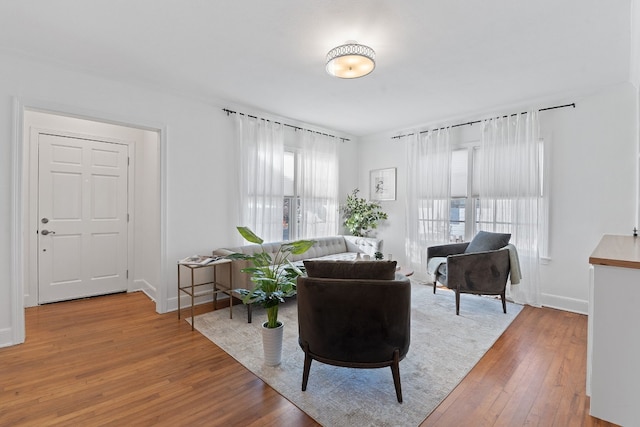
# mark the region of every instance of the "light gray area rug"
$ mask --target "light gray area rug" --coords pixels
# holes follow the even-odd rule
[[[399,363],[404,403],[397,402],[390,368],[370,369],[354,369],[329,366],[316,361],[312,362],[307,391],[301,392],[301,386],[304,355],[298,344],[297,307],[295,298],[280,306],[279,319],[285,323],[282,364],[276,367],[263,366],[260,324],[266,320],[265,310],[258,308],[253,311],[253,323],[247,324],[246,309],[235,307],[234,318],[230,320],[227,308],[196,316],[195,328],[323,426],[418,426],[457,385],[499,337],[521,310],[521,306],[508,303],[506,316],[498,299],[462,294],[460,316],[455,316],[455,296],[452,291],[439,289],[434,296],[431,286],[412,282],[412,320],[410,349],[405,359]]]

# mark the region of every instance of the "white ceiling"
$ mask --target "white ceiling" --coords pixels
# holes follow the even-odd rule
[[[489,112],[493,109],[578,93],[629,80],[631,0],[342,0],[0,0],[0,49],[50,60],[94,74],[138,85],[150,85],[191,96],[273,114],[355,136],[400,130],[442,119]],[[348,39],[373,47],[378,57],[375,71],[367,77],[349,81],[328,76],[324,70],[325,53]]]

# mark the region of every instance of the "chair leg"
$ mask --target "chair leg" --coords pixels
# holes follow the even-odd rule
[[[391,365],[391,369],[398,402],[401,403],[403,402],[400,378],[399,367],[399,350],[395,348],[393,357],[393,361]]]
[[[506,291],[504,291],[501,293],[501,297],[503,309],[504,314],[506,314],[507,313],[506,308]]]
[[[247,323],[252,323],[252,304],[247,304]]]
[[[460,292],[457,290],[455,291],[456,295],[456,315],[459,315],[460,299]]]
[[[302,386],[302,391],[306,391],[311,363],[312,363],[312,359],[309,353],[308,343],[305,342],[303,345],[303,350],[305,354],[303,373]]]
[[[436,294],[436,287],[437,281],[438,280],[434,279],[433,284],[433,293]]]

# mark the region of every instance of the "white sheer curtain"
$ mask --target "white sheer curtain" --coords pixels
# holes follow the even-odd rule
[[[239,225],[248,226],[259,236],[267,242],[282,240],[283,233],[284,185],[283,177],[284,157],[284,145],[283,126],[277,123],[238,114],[236,122],[240,161],[239,176]]]
[[[338,193],[338,143],[336,138],[307,131],[297,131],[296,134],[299,139],[299,151],[296,181],[300,203],[300,218],[298,238],[307,238],[336,235],[338,231],[339,219]]]
[[[477,154],[476,165],[479,200],[479,230],[506,232],[513,234],[510,242],[516,246],[519,255],[522,273],[522,281],[517,285],[511,285],[508,290],[508,295],[516,302],[540,307],[540,293],[539,264],[543,227],[543,209],[542,176],[543,149],[539,134],[539,121],[537,111],[483,121],[481,146]]]
[[[406,239],[405,248],[407,256],[415,272],[422,272],[427,264],[426,257],[426,248],[431,245],[449,242],[450,196],[450,186],[452,151],[450,139],[450,127],[421,133],[416,132],[408,137],[406,145],[407,165],[407,176]]]

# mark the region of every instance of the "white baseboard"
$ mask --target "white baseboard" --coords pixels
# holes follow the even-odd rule
[[[588,308],[589,304],[587,300],[582,300],[555,295],[547,294],[542,294],[541,298],[543,306],[556,309],[587,315],[588,313]]]
[[[8,347],[17,344],[19,344],[13,341],[14,337],[13,336],[12,329],[10,328],[3,328],[5,329],[0,329],[0,348],[4,347]]]
[[[157,301],[157,289],[144,279],[133,280],[134,288],[129,290],[129,292],[140,291],[144,292],[152,301]]]

